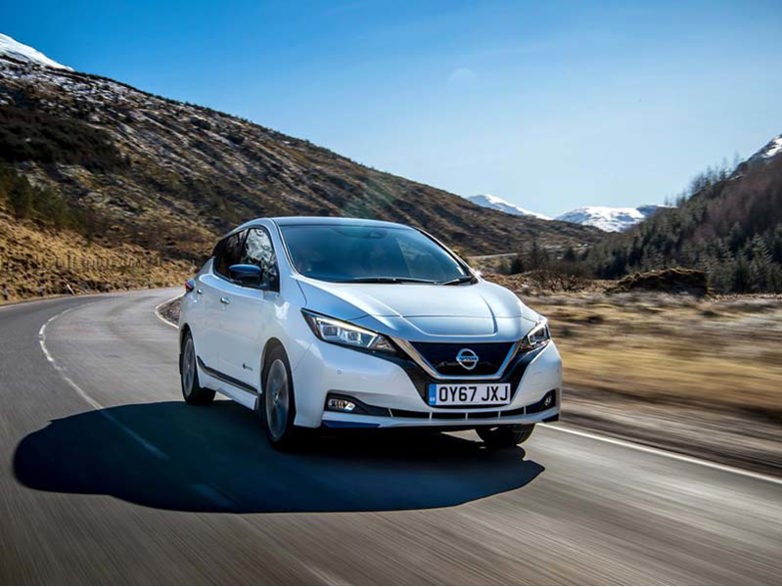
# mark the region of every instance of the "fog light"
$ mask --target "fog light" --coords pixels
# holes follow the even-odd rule
[[[552,404],[554,400],[554,394],[553,392],[549,392],[545,397],[543,403],[543,404],[545,408],[549,408]]]
[[[352,412],[356,408],[356,404],[346,399],[336,398],[329,398],[327,402],[327,408],[330,410],[346,412]]]

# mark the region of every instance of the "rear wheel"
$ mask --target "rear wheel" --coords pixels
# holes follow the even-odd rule
[[[487,447],[499,449],[504,448],[509,448],[523,443],[530,437],[534,429],[534,424],[529,425],[510,425],[488,426],[476,428],[476,432],[486,445]]]
[[[215,392],[200,386],[197,367],[197,361],[193,339],[191,334],[188,330],[183,340],[180,358],[181,386],[184,399],[188,404],[197,405],[205,405],[211,403],[215,396]]]
[[[287,356],[282,346],[276,346],[269,354],[265,362],[263,373],[263,393],[258,403],[258,409],[267,438],[273,447],[279,450],[289,450],[295,448],[300,440],[301,430],[293,425],[296,413],[294,392],[291,373]]]

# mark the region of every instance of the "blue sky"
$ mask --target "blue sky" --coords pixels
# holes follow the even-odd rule
[[[581,205],[632,205],[660,202],[684,189],[693,175],[708,166],[750,154],[782,130],[782,8],[780,1],[732,2],[460,1],[291,2],[137,1],[101,2],[28,0],[0,5],[0,30],[76,69],[111,77],[151,92],[223,110],[325,146],[365,164],[461,194],[493,193],[532,210],[554,215]]]

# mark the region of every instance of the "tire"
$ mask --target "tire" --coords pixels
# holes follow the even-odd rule
[[[288,451],[297,449],[300,444],[302,432],[294,423],[296,408],[292,376],[288,359],[284,349],[280,346],[275,346],[265,360],[263,371],[263,392],[257,403],[257,409],[263,425],[264,431],[271,446],[277,450]]]
[[[494,449],[510,448],[523,443],[530,437],[534,429],[534,424],[529,425],[501,425],[492,427],[488,426],[476,428],[477,433],[487,447]]]
[[[197,362],[197,356],[195,352],[194,342],[191,334],[188,330],[183,340],[180,355],[180,378],[182,393],[187,404],[194,405],[209,405],[214,399],[215,395],[214,391],[201,387],[198,375]]]

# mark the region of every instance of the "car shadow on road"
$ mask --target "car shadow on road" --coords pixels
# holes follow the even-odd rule
[[[383,511],[453,506],[525,486],[544,470],[540,464],[526,459],[521,447],[500,451],[487,451],[480,442],[446,434],[390,433],[315,435],[303,451],[292,454],[280,454],[269,447],[254,414],[229,401],[219,401],[208,407],[191,407],[182,402],[133,404],[82,413],[57,420],[22,439],[14,455],[14,476],[27,487],[48,492],[110,495],[140,505],[171,510],[244,513]]]

